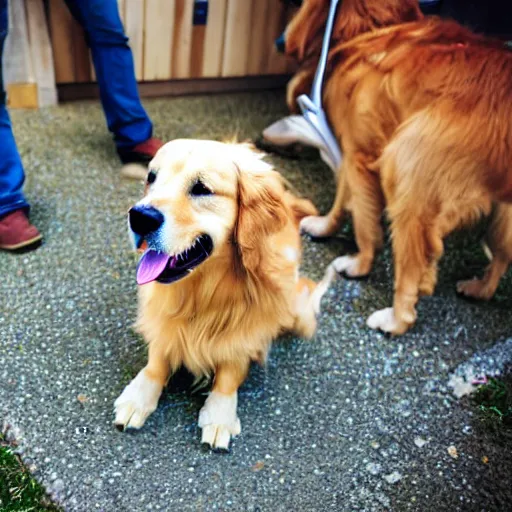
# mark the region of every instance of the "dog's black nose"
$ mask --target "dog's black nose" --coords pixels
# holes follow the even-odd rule
[[[133,232],[141,236],[145,236],[157,230],[164,222],[164,217],[162,213],[155,208],[150,206],[134,206],[129,211],[129,220],[130,226]]]

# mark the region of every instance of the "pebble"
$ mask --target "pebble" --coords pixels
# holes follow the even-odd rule
[[[394,471],[394,472],[384,476],[384,478],[388,483],[393,484],[394,484],[400,481],[403,477],[398,471]]]
[[[374,475],[378,475],[382,471],[382,467],[381,464],[375,463],[369,463],[368,465],[367,463],[366,469],[370,474]]]
[[[428,440],[426,440],[420,437],[416,437],[414,440],[414,444],[418,447],[421,448],[426,444],[428,443]]]

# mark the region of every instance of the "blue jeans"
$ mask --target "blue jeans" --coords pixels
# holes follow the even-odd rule
[[[115,143],[118,148],[129,148],[152,137],[152,124],[140,102],[134,70],[133,57],[120,19],[116,0],[65,0],[71,12],[84,29],[91,52],[108,129],[113,133]],[[28,204],[23,195],[24,171],[12,131],[10,119],[6,107],[6,99],[1,68],[3,49],[8,27],[7,0],[0,0],[0,217],[12,211],[22,208],[28,210]]]

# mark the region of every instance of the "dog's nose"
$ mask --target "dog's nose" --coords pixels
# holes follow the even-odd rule
[[[129,224],[133,232],[141,236],[145,236],[157,230],[164,222],[164,217],[162,213],[154,207],[148,206],[134,206],[129,211]]]
[[[275,41],[275,45],[278,52],[283,53],[285,52],[286,45],[285,32],[283,32]]]

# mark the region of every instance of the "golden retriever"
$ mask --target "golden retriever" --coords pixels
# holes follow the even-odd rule
[[[329,275],[319,285],[299,276],[301,244],[298,226],[300,218],[317,212],[310,201],[296,198],[284,189],[282,177],[248,145],[195,140],[175,140],[162,147],[150,164],[145,195],[129,212],[129,222],[136,248],[146,249],[138,265],[139,303],[137,327],[149,346],[148,363],[115,401],[115,423],[118,428],[140,428],[155,409],[162,391],[171,374],[183,365],[197,376],[214,375],[213,388],[198,416],[203,442],[215,449],[228,449],[230,438],[240,432],[240,422],[237,416],[237,390],[246,378],[251,361],[264,362],[273,339],[286,330],[308,338],[314,334],[320,299],[328,285]]]
[[[397,334],[403,333],[416,322],[416,304],[420,294],[432,294],[437,280],[437,262],[443,253],[443,238],[453,230],[492,212],[488,241],[492,261],[483,278],[458,283],[458,291],[468,297],[487,299],[492,296],[512,257],[512,124],[512,54],[501,43],[476,35],[455,22],[423,17],[416,0],[344,0],[339,8],[334,33],[335,43],[331,48],[323,98],[328,117],[342,146],[344,161],[339,171],[336,200],[328,216],[304,218],[302,228],[314,236],[328,236],[337,229],[349,197],[359,252],[352,256],[343,256],[333,262],[336,269],[353,277],[366,275],[370,271],[376,251],[382,243],[381,215],[385,205],[391,222],[395,272],[395,293],[393,307],[374,313],[368,320],[368,326]],[[286,30],[286,52],[308,63],[317,52],[330,0],[306,0]],[[304,70],[291,84],[288,97],[290,102],[304,88],[300,81],[307,80]]]

